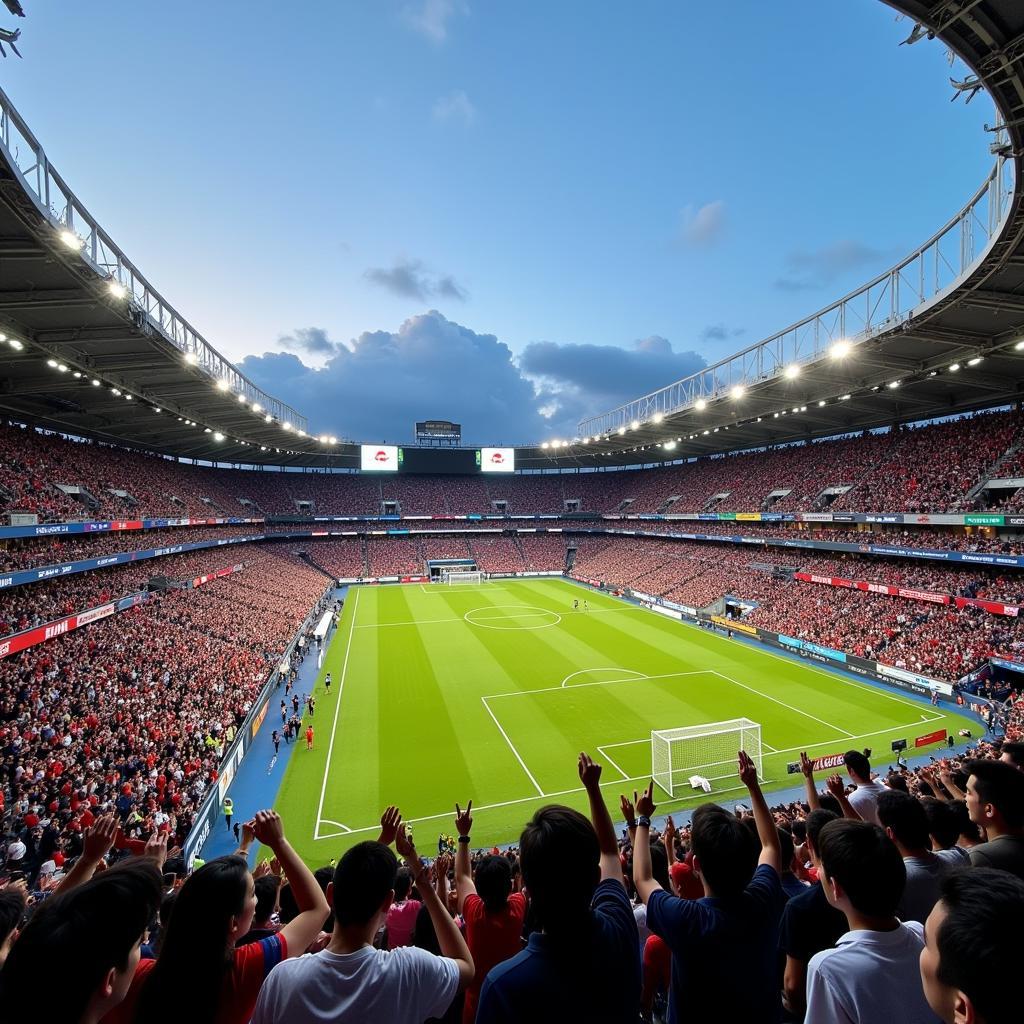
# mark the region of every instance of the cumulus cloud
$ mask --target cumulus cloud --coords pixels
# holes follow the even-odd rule
[[[533,443],[557,429],[566,432],[566,422],[556,407],[549,416],[542,415],[538,389],[518,368],[508,347],[493,335],[479,333],[451,321],[438,312],[432,311],[407,319],[397,331],[367,331],[347,344],[335,344],[332,355],[320,369],[308,366],[293,352],[271,352],[247,357],[237,365],[257,385],[308,415],[313,432],[327,431],[356,440],[409,442],[417,419],[440,417],[463,423],[464,436],[471,442]]]
[[[681,232],[683,240],[693,246],[710,246],[717,242],[723,235],[726,223],[726,206],[724,200],[716,200],[698,207],[687,205],[682,212],[682,227]]]
[[[811,290],[829,285],[845,274],[854,270],[873,268],[893,255],[893,251],[874,248],[854,239],[842,239],[816,250],[797,249],[789,253],[786,260],[789,273],[775,281],[775,288],[786,291],[800,291]]]
[[[444,43],[448,37],[449,23],[457,14],[468,14],[468,5],[460,0],[423,0],[419,3],[406,5],[402,10],[402,19],[406,26],[437,45]]]
[[[465,301],[468,296],[466,290],[450,275],[437,276],[430,273],[419,260],[401,260],[388,268],[371,268],[365,271],[364,276],[371,282],[401,297],[425,301],[434,296]]]
[[[558,404],[560,409],[579,408],[585,403],[584,415],[603,411],[605,406],[619,403],[666,385],[704,368],[707,362],[693,350],[676,352],[669,341],[661,336],[654,335],[637,341],[629,348],[585,344],[558,344],[551,342],[536,342],[526,346],[518,362],[524,372],[539,381],[543,397]]]
[[[291,334],[283,335],[279,338],[279,342],[284,348],[305,353],[312,356],[326,356],[334,353],[336,345],[329,337],[325,329],[314,327],[295,329]]]
[[[477,116],[477,109],[463,90],[457,90],[438,99],[433,106],[432,113],[435,120],[442,123],[458,123],[468,127],[475,123]]]

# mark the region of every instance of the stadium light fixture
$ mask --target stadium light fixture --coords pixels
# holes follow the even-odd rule
[[[305,437],[307,436],[307,432],[303,429],[299,429],[297,434],[301,437]]]
[[[291,423],[288,420],[282,423],[282,428],[286,431],[291,431],[292,427]]]
[[[742,398],[745,392],[745,388],[741,385],[737,385],[732,388],[730,393],[732,398],[735,400],[738,400]]]
[[[51,368],[56,368],[58,364],[57,365],[57,361],[51,358],[47,360],[47,366]]]
[[[842,359],[850,354],[852,347],[849,341],[843,339],[839,339],[831,346],[830,353],[831,357],[835,359]]]
[[[265,423],[270,424],[273,420],[273,416],[269,414],[267,414],[264,419],[265,419]]]
[[[800,374],[801,368],[799,364],[793,363],[786,366],[784,370],[784,376],[788,379],[794,379]]]
[[[127,288],[116,279],[112,279],[108,284],[108,290],[111,296],[117,299],[124,299],[127,294]]]
[[[115,387],[111,387],[111,393],[116,397],[120,397],[122,393],[119,389]]]
[[[126,401],[131,401],[132,399],[132,395],[128,393],[124,393],[124,397]]]
[[[549,448],[549,444],[548,442],[544,442],[540,445],[543,450],[547,450]]]
[[[93,378],[91,382],[92,386],[97,387],[101,386],[101,382],[99,379]]]
[[[762,417],[758,416],[756,419],[757,424],[758,423],[762,422]]]
[[[320,435],[318,439],[321,444],[327,444],[328,440],[327,435]]]
[[[57,363],[56,367],[59,372],[64,373],[68,372],[68,366],[63,363]]]
[[[73,377],[77,379],[81,379],[82,375],[83,374],[79,371],[74,371],[73,373]]]
[[[329,438],[329,443],[332,445],[336,445],[338,442],[337,436],[331,435]]]
[[[1014,350],[1017,351],[1024,350],[1024,339],[1016,342],[1014,346]]]
[[[12,339],[8,339],[9,346],[17,351],[21,351],[24,347],[23,343],[19,340],[11,338]]]
[[[827,404],[825,400],[819,400],[818,404],[817,402],[819,408],[823,407]]]
[[[959,371],[961,367],[959,363],[954,363],[949,366],[949,372],[955,372]]]
[[[984,358],[980,356],[976,356],[968,360],[968,366],[971,367],[978,365]]]
[[[801,412],[805,412],[807,411],[807,407],[808,406],[804,405],[799,408],[800,413]]]
[[[158,414],[162,413],[162,409],[159,407],[154,407],[154,411],[157,415]]]
[[[931,370],[928,375],[929,378],[934,377],[938,375],[938,371],[936,370]]]
[[[779,414],[780,413],[776,412],[773,414],[773,418],[775,418],[775,419],[779,418]]]
[[[218,391],[225,392],[229,389],[230,385],[228,380],[225,378],[219,378],[216,382],[216,388]]]
[[[706,409],[707,405],[706,401],[703,399],[697,399],[694,404],[694,408],[698,411],[703,411]]]
[[[252,411],[257,414],[262,413],[262,407],[259,402],[254,402],[251,407]]]
[[[663,414],[660,412],[656,412],[651,418],[653,423],[658,424],[662,422],[664,418]]]
[[[846,401],[851,399],[851,395],[849,394],[845,394],[841,396],[840,397],[840,401]]]
[[[890,390],[894,390],[900,387],[901,381],[897,380],[891,382],[887,385]]]
[[[6,335],[2,332],[0,332],[0,342],[3,342],[8,340]]]
[[[61,242],[70,249],[80,251],[85,245],[85,241],[72,231],[65,228],[60,231],[59,236]]]
[[[244,406],[247,404],[247,400],[244,394],[239,394],[237,397],[237,401]]]
[[[184,357],[186,363],[190,365],[196,365],[198,361],[196,354],[193,352],[187,352]]]
[[[620,426],[617,431],[617,434],[621,436],[625,434],[626,430],[625,426]]]
[[[707,428],[703,432],[703,436],[708,436],[710,432]]]
[[[213,433],[214,440],[219,442],[224,440],[224,435],[219,431]]]
[[[265,452],[267,451],[267,447],[265,446],[260,446],[260,450],[263,452]]]
[[[635,431],[639,429],[640,424],[637,420],[633,420],[630,424],[630,429]]]
[[[793,407],[792,411],[795,415],[796,414],[800,411],[799,407]]]

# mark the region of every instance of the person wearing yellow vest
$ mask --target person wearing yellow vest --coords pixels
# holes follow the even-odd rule
[[[225,797],[223,804],[223,812],[225,816],[227,828],[230,832],[233,813],[233,800],[229,797]]]

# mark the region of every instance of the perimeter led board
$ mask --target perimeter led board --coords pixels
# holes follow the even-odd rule
[[[363,472],[373,472],[388,471],[397,472],[401,460],[399,447],[390,445],[360,445],[361,453],[360,467]]]
[[[481,459],[480,466],[481,472],[490,473],[510,473],[515,471],[515,453],[513,448],[490,448],[486,447],[481,449]]]

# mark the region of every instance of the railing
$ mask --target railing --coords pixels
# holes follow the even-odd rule
[[[923,245],[892,268],[832,304],[780,332],[694,374],[595,417],[583,420],[578,424],[578,438],[606,435],[635,421],[642,422],[681,411],[698,403],[724,397],[736,386],[747,388],[782,375],[786,366],[806,364],[823,358],[832,344],[840,340],[856,344],[897,327],[914,316],[921,306],[959,285],[995,242],[1009,213],[1015,185],[1013,160],[1001,154],[985,182],[962,210]]]
[[[125,297],[151,326],[180,351],[189,363],[200,368],[216,380],[224,380],[235,394],[243,394],[248,404],[259,403],[264,412],[282,423],[289,422],[297,429],[308,430],[307,419],[291,407],[263,391],[242,374],[191,326],[151,285],[90,214],[49,162],[42,147],[4,92],[0,88],[0,150],[27,193],[56,232],[69,231],[81,242],[81,256],[102,280],[119,283],[125,291]]]

